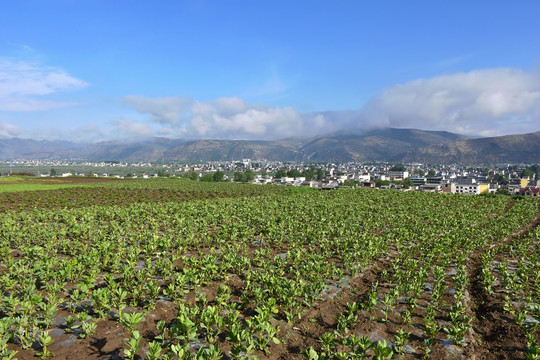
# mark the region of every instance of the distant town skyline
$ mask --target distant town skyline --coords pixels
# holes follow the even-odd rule
[[[540,3],[525,0],[513,5],[502,1],[405,2],[241,1],[104,1],[29,0],[3,3],[0,15],[0,138],[13,137],[56,140],[93,141],[155,136],[174,138],[276,139],[294,136],[311,136],[340,130],[389,127],[443,130],[473,136],[491,136],[540,131],[540,24],[537,20]]]

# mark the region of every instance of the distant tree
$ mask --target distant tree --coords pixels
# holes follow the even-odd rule
[[[508,183],[508,179],[504,176],[500,174],[495,174],[493,177],[493,181],[494,181],[501,185],[507,185]]]
[[[321,169],[319,168],[318,167],[316,171],[317,175],[317,180],[321,180],[324,179],[325,175],[324,171]]]
[[[254,180],[254,176],[255,176],[252,170],[246,170],[245,173],[245,179],[246,181],[250,181]]]
[[[344,185],[347,186],[354,187],[360,183],[359,181],[351,180],[346,180],[345,182],[344,180]]]
[[[125,177],[128,178],[132,178],[133,176],[133,174],[131,173],[127,173]]]
[[[305,177],[306,181],[309,181],[313,179],[316,175],[313,169],[305,169],[307,170],[303,170],[301,174],[302,177]]]
[[[436,174],[434,170],[432,169],[430,169],[427,174],[427,177],[434,177]]]
[[[407,179],[404,179],[402,183],[404,188],[407,189],[408,189],[413,186],[414,186],[414,185],[413,181],[409,178],[405,178]]]
[[[423,170],[419,169],[415,169],[413,172],[413,174],[418,175],[416,176],[422,177],[426,174],[425,173]]]
[[[533,172],[535,173],[536,179],[536,180],[540,180],[540,165],[533,165],[530,167]]]
[[[53,168],[50,170],[50,176],[56,176],[57,174],[56,170]]]
[[[296,169],[292,169],[287,172],[287,176],[290,177],[295,178],[300,177],[300,172]]]
[[[286,177],[287,173],[285,169],[280,169],[275,173],[275,177],[278,178]]]
[[[390,183],[390,181],[386,180],[376,179],[375,182],[375,186],[379,188],[383,186],[388,186]]]
[[[242,172],[238,172],[238,171],[234,173],[234,181],[241,182],[245,181],[245,174]]]
[[[223,181],[224,173],[221,171],[216,171],[213,175],[213,180],[214,182],[218,182]]]
[[[212,174],[205,174],[204,176],[200,178],[200,181],[205,182],[213,182],[214,180],[214,178]]]
[[[390,171],[406,171],[406,168],[404,164],[396,164],[390,168]]]
[[[533,179],[533,178],[535,174],[531,168],[526,168],[522,170],[521,176],[522,178],[526,178]]]
[[[188,171],[184,173],[183,176],[184,177],[190,180],[192,180],[194,181],[198,179],[198,173],[194,171]]]

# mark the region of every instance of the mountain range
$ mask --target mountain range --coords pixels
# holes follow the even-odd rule
[[[344,131],[312,138],[290,138],[272,141],[242,140],[196,140],[157,138],[129,141],[111,141],[87,144],[64,141],[50,141],[14,138],[8,139],[0,139],[0,160],[25,159],[48,160],[73,159],[96,161],[116,161],[139,162],[174,161],[183,162],[227,161],[246,159],[280,161],[331,162],[371,161],[410,162],[446,164],[452,163],[471,164],[494,163],[540,163],[540,132],[526,134],[479,138],[470,138],[450,132],[410,129],[382,128],[366,131]]]

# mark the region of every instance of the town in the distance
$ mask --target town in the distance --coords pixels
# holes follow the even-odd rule
[[[514,164],[500,164],[489,166],[476,167],[456,165],[429,165],[416,163],[396,164],[381,162],[357,163],[300,163],[242,159],[237,161],[227,161],[196,163],[134,163],[115,161],[103,162],[27,160],[0,161],[0,172],[2,176],[22,175],[42,177],[104,177],[124,179],[139,178],[174,177],[204,182],[234,182],[264,185],[271,184],[284,186],[307,187],[323,190],[330,190],[342,187],[369,188],[402,191],[415,191],[437,193],[454,193],[468,195],[493,194],[522,196],[540,198],[540,165]]]

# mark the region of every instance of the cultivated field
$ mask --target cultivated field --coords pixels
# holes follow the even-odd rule
[[[16,185],[0,183],[0,352],[2,359],[33,359],[37,357],[63,359],[393,359],[536,359],[540,357],[540,253],[539,202],[531,199],[491,196],[468,196],[346,189],[320,191],[274,186],[258,186],[163,179],[76,183],[71,178],[51,183],[22,179]]]

